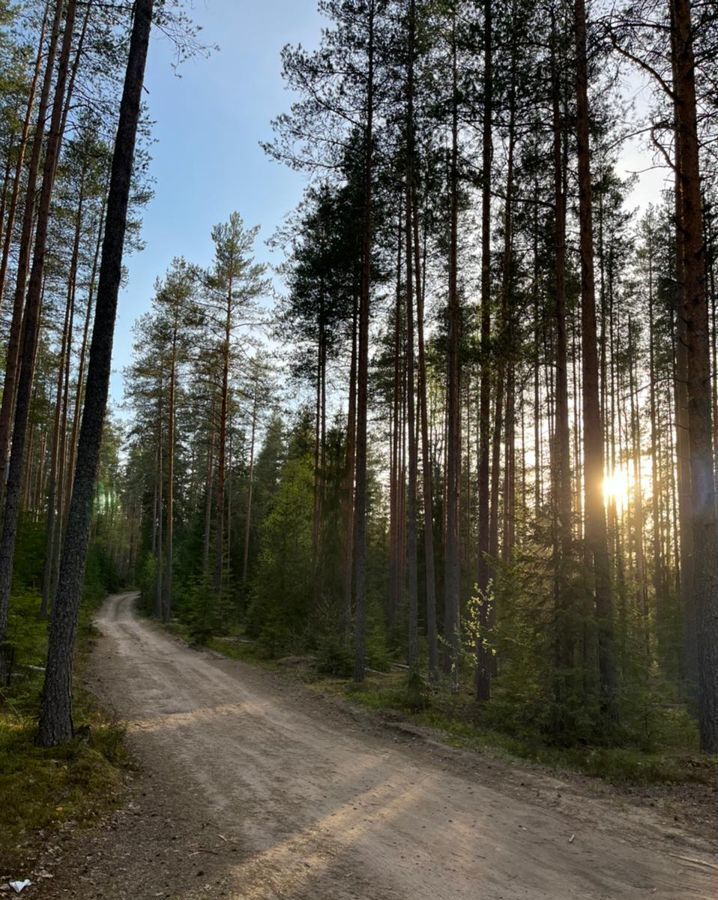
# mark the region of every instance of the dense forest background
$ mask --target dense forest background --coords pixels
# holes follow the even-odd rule
[[[267,154],[308,174],[305,198],[271,240],[286,260],[275,274],[255,261],[258,232],[234,212],[211,232],[216,255],[207,269],[179,257],[158,280],[150,311],[138,321],[123,413],[106,423],[92,523],[89,580],[97,590],[136,584],[146,613],[182,626],[195,641],[239,633],[270,657],[313,654],[322,672],[363,681],[367,671],[406,665],[412,691],[475,697],[477,717],[500,728],[560,744],[653,746],[669,729],[698,731],[703,749],[718,751],[718,545],[716,541],[718,178],[718,12],[712,0],[643,0],[615,3],[554,0],[322,0],[328,24],[316,51],[286,46],[281,65],[295,102],[277,117]],[[116,102],[129,15],[121,4],[0,2],[1,309],[5,376],[0,414],[0,479],[5,487],[0,567],[0,642],[17,597],[32,594],[43,617],[53,605],[75,471],[114,132],[108,109]],[[666,191],[640,211],[630,199],[635,177],[622,178],[621,154],[640,139],[666,171]],[[149,200],[147,134],[141,127],[127,234],[137,245],[143,204]],[[196,50],[190,26],[176,13],[168,21],[185,53]],[[642,85],[639,109],[626,99]]]

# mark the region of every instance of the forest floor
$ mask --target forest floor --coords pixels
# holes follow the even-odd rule
[[[495,900],[589,898],[712,898],[717,894],[718,866],[703,828],[667,818],[664,812],[586,778],[559,777],[543,769],[448,747],[421,734],[309,689],[297,679],[189,647],[136,615],[132,593],[110,597],[96,619],[100,634],[87,675],[89,686],[127,722],[129,744],[140,765],[125,806],[100,824],[68,835],[61,851],[51,846],[43,863],[50,877],[22,895],[50,898],[177,898],[228,897],[246,900],[384,900],[407,898],[414,900]]]

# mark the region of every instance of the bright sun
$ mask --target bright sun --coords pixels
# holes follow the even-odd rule
[[[613,501],[619,511],[625,508],[628,502],[629,488],[628,479],[626,473],[620,469],[616,469],[610,474],[605,476],[603,484],[603,488],[604,498],[607,503]]]

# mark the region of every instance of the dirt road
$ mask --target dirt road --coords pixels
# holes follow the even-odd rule
[[[100,693],[129,723],[130,741],[145,771],[130,807],[92,839],[89,850],[50,885],[45,896],[179,898],[220,896],[256,900],[283,898],[322,900],[495,900],[587,898],[712,898],[718,871],[705,846],[641,811],[574,793],[559,780],[425,744],[414,745],[384,729],[357,722],[348,714],[267,672],[190,649],[135,616],[132,595],[110,597],[97,618],[102,637],[93,660]]]

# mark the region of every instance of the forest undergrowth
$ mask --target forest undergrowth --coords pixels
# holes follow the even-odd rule
[[[122,800],[125,775],[131,763],[124,742],[124,727],[114,720],[83,685],[83,675],[96,635],[91,617],[112,584],[111,573],[101,553],[94,550],[90,554],[75,655],[74,678],[74,721],[77,735],[71,742],[50,749],[36,745],[38,705],[43,682],[47,643],[47,622],[38,616],[40,594],[31,587],[19,588],[13,596],[7,640],[14,653],[9,684],[0,686],[0,794],[3,798],[3,810],[0,819],[0,877],[27,872],[37,857],[39,848],[52,844],[51,836],[64,826],[89,825]]]

